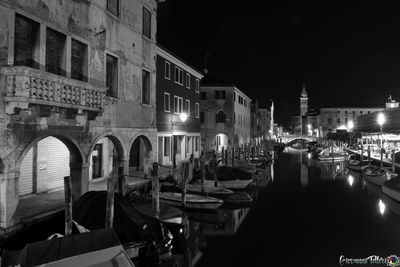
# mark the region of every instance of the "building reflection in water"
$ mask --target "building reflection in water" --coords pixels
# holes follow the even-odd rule
[[[308,167],[306,163],[308,162],[308,158],[306,154],[302,153],[300,155],[299,153],[300,159],[300,182],[303,188],[306,188],[308,183],[309,178]],[[304,161],[303,157],[307,157],[306,158]]]
[[[242,209],[226,210],[217,210],[224,214],[225,220],[226,221],[214,224],[210,223],[203,223],[203,232],[206,236],[217,235],[234,235],[239,228],[242,223],[249,212],[250,208],[240,208]]]

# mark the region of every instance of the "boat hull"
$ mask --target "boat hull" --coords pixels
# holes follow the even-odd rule
[[[246,188],[253,180],[254,179],[250,179],[248,180],[234,180],[218,181],[217,184],[220,187],[231,189],[235,190],[242,189]],[[205,180],[205,185],[210,187],[214,186],[214,180]]]
[[[186,197],[187,197],[186,204],[186,208],[195,209],[216,209],[222,205],[223,201],[219,199],[215,198],[200,196],[199,195],[187,194]],[[160,201],[166,204],[177,207],[182,207],[182,193],[164,192],[164,193],[160,193]]]
[[[396,200],[400,202],[400,177],[399,177],[392,179],[383,183],[382,188],[383,193]]]
[[[345,156],[333,156],[335,157],[329,156],[318,156],[318,160],[321,161],[326,161],[326,162],[334,160],[332,161],[343,161],[345,160]]]
[[[186,187],[187,192],[194,194],[205,195],[218,198],[220,199],[224,199],[234,193],[233,191],[222,187],[206,186],[204,188],[204,192],[201,191],[201,185],[192,184],[188,184]]]
[[[383,184],[387,179],[387,172],[385,171],[377,171],[377,173],[369,172],[370,169],[371,171],[370,167],[368,167],[364,169],[363,168],[362,173],[364,178],[368,181],[376,185],[382,186]],[[378,170],[377,168],[376,170]]]

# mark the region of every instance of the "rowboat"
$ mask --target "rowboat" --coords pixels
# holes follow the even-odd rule
[[[186,206],[187,208],[196,209],[216,209],[223,204],[222,200],[217,198],[209,197],[193,194],[186,194]],[[159,196],[160,201],[166,204],[173,206],[181,207],[182,205],[182,195],[181,193],[169,192],[161,192]]]
[[[344,161],[345,159],[345,154],[337,150],[337,149],[333,151],[333,155],[331,148],[327,148],[322,151],[321,152],[318,156],[318,160],[323,161]]]
[[[363,169],[368,167],[368,165],[366,164],[361,164],[360,160],[355,159],[351,159],[346,162],[346,164],[347,168],[354,171],[361,172],[362,170]],[[364,163],[366,163],[365,161]]]
[[[235,180],[226,180],[222,181],[218,180],[217,185],[218,187],[222,187],[228,189],[237,190],[246,188],[253,180],[254,179],[242,180],[237,179]],[[214,186],[214,180],[205,180],[205,186],[210,187]]]
[[[222,187],[216,186],[218,187],[212,186],[204,186],[204,192],[202,192],[201,187],[201,185],[197,184],[187,184],[186,187],[187,192],[194,194],[206,195],[208,196],[215,197],[220,199],[224,199],[230,195],[234,193],[233,191]]]
[[[387,180],[387,170],[384,169],[377,166],[371,165],[370,165],[363,169],[362,168],[362,173],[365,179],[377,185],[382,186],[383,182]]]

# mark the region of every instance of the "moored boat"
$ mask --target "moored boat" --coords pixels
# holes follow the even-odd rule
[[[397,178],[394,178],[384,182],[382,186],[382,190],[385,194],[398,201],[400,201],[400,177],[395,177]]]
[[[362,173],[364,178],[370,182],[380,186],[382,186],[383,182],[387,180],[387,170],[384,169],[377,166],[371,165],[370,165],[363,169],[362,168]]]
[[[216,186],[218,187],[212,186],[204,186],[204,192],[202,192],[201,185],[197,184],[187,184],[186,187],[187,192],[194,194],[207,195],[213,197],[215,197],[220,199],[224,199],[234,193],[234,191],[222,187]]]
[[[187,208],[196,209],[216,209],[223,204],[222,200],[217,198],[209,197],[193,194],[186,194],[186,206]],[[159,196],[161,202],[163,202],[169,205],[174,206],[181,207],[182,205],[182,195],[181,193],[171,192],[162,192]]]
[[[246,188],[253,180],[253,179],[246,180],[242,180],[236,179],[238,180],[226,180],[222,181],[218,180],[217,182],[217,186],[219,187],[223,187],[223,188],[235,190],[242,189]],[[205,180],[205,185],[209,187],[215,186],[213,185],[215,184],[214,180]]]
[[[331,148],[327,148],[322,151],[321,152],[318,156],[318,160],[323,161],[344,161],[345,159],[345,153],[338,151],[338,149],[333,149],[333,152]]]

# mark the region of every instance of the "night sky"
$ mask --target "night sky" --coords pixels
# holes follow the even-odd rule
[[[291,115],[299,115],[299,96],[301,92],[302,83],[305,82],[309,98],[309,107],[314,108],[337,106],[382,106],[390,93],[396,100],[400,100],[400,13],[395,1],[390,4],[386,1],[344,1],[248,1],[208,0],[195,1],[181,0],[167,0],[158,6],[158,20],[157,39],[159,43],[199,70],[204,69],[204,56],[206,52],[210,53],[207,62],[209,74],[234,83],[252,98],[258,98],[261,105],[269,104],[272,98],[275,103],[276,111],[275,118],[279,123],[288,124]]]

